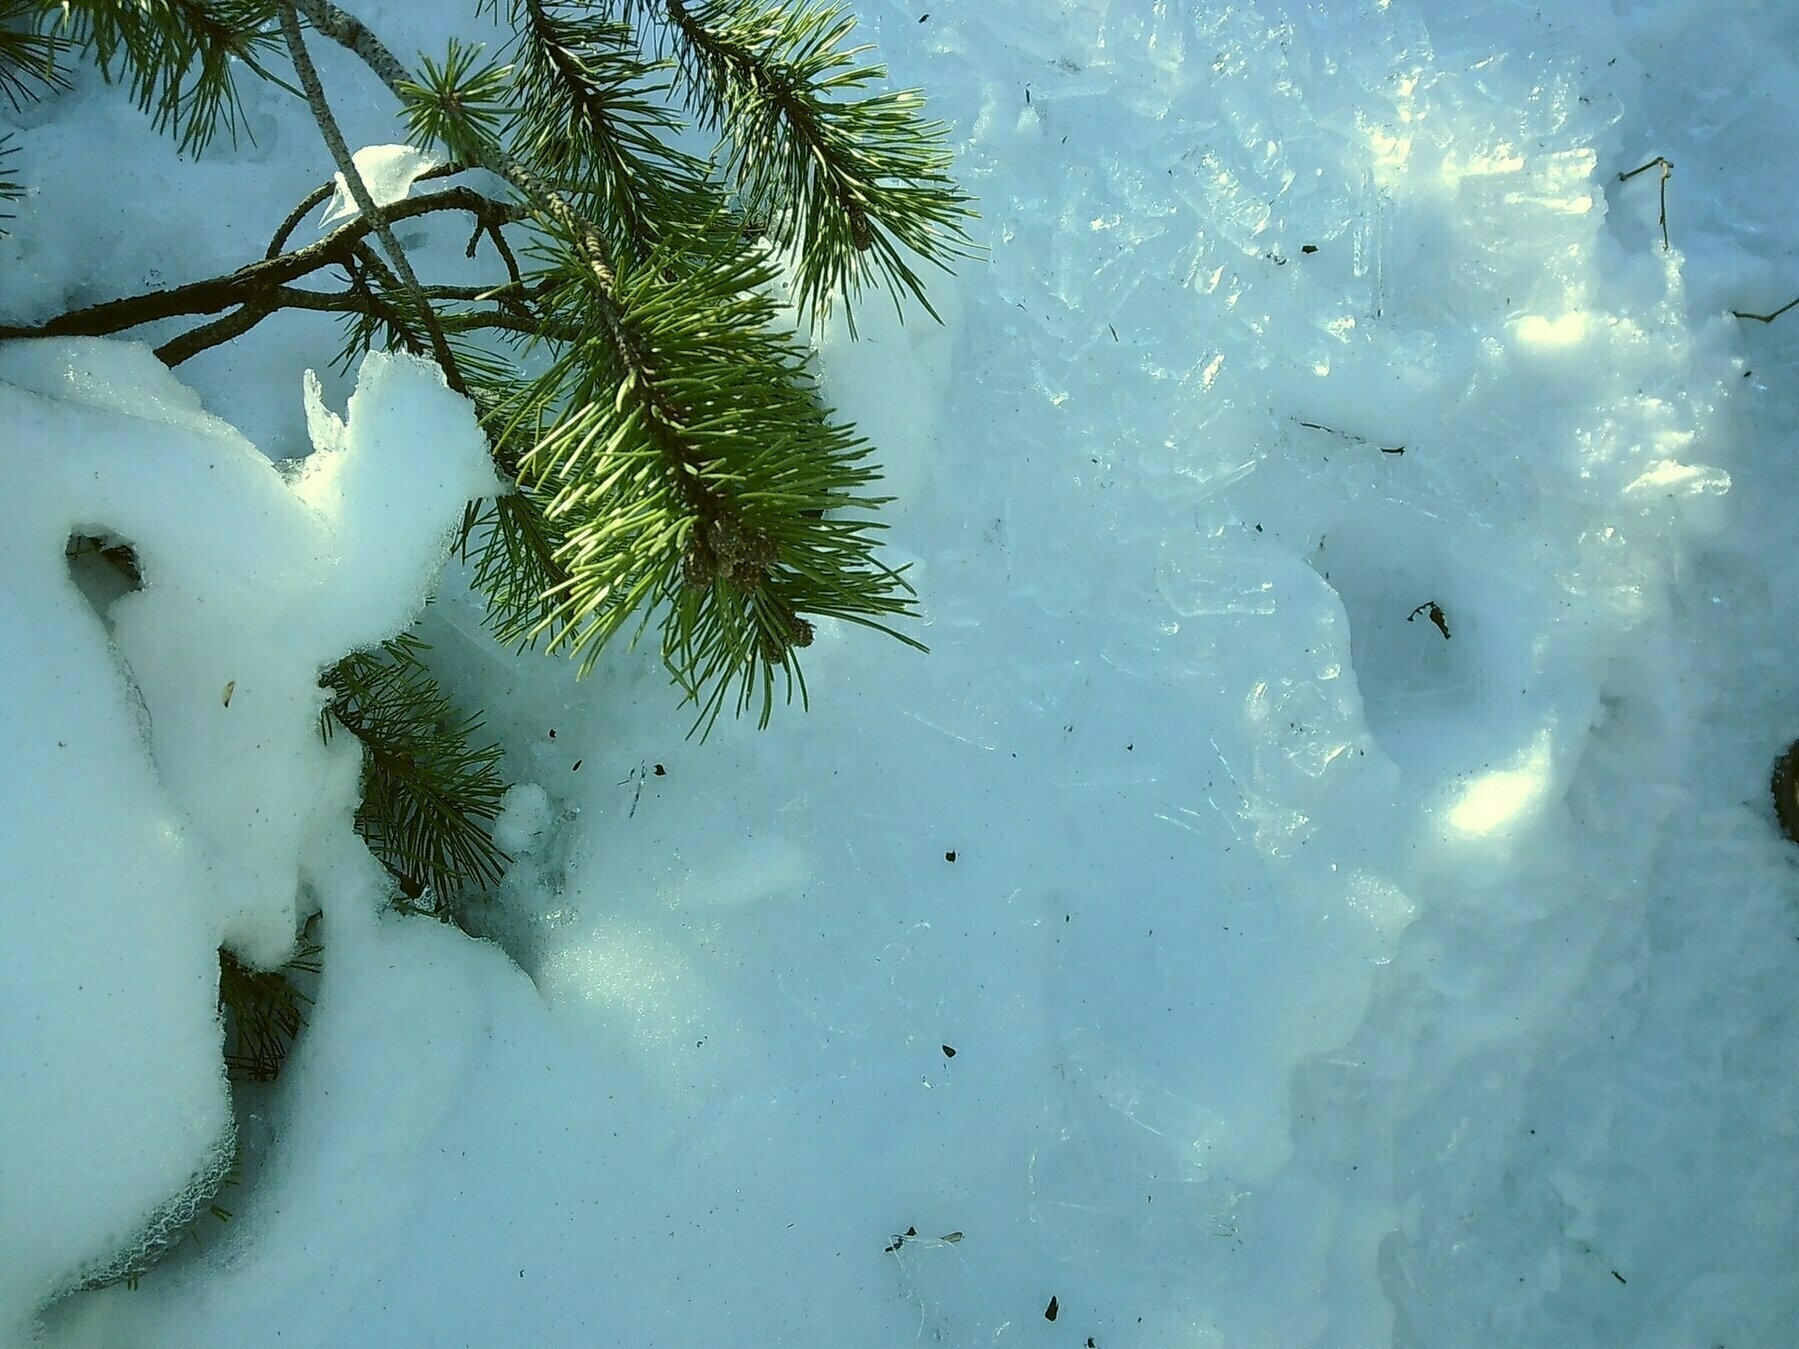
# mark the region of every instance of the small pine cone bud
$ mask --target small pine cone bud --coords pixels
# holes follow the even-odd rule
[[[765,571],[772,568],[777,561],[778,549],[774,539],[765,532],[757,529],[751,536],[746,547],[745,558],[755,566]]]
[[[758,644],[760,653],[764,661],[771,665],[782,664],[786,659],[787,646],[775,634],[765,631],[760,636]]]
[[[760,529],[744,534],[740,552],[730,571],[730,578],[745,591],[752,591],[764,584],[778,557],[777,547],[773,539]]]
[[[706,528],[707,541],[721,562],[726,564],[735,563],[743,554],[746,541],[745,533],[739,521],[729,516],[720,516],[709,521]]]
[[[681,558],[682,578],[685,585],[694,589],[705,589],[711,587],[716,571],[716,560],[711,550],[704,541],[696,536],[690,540]]]
[[[795,616],[790,621],[790,646],[801,648],[809,647],[812,643],[815,633],[815,628],[809,621]]]
[[[872,246],[872,232],[868,218],[864,210],[858,206],[850,206],[847,213],[852,239],[857,251],[868,251]]]

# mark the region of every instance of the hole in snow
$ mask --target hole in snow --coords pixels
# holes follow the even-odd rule
[[[64,550],[72,580],[103,626],[109,645],[125,682],[142,731],[147,737],[150,717],[148,706],[125,654],[114,640],[113,606],[126,594],[142,589],[142,575],[134,545],[101,527],[83,526],[72,530]]]
[[[1493,737],[1491,722],[1504,719],[1505,690],[1517,697],[1528,660],[1495,632],[1493,579],[1483,576],[1475,539],[1454,539],[1444,522],[1422,512],[1402,510],[1390,502],[1364,502],[1356,516],[1333,521],[1307,554],[1307,562],[1338,592],[1349,620],[1352,661],[1368,727],[1402,771],[1432,780],[1481,768],[1467,759]]]
[[[84,597],[110,630],[109,616],[112,605],[123,595],[142,588],[142,577],[135,549],[130,543],[106,531],[97,529],[80,529],[70,534],[65,550],[71,575]]]

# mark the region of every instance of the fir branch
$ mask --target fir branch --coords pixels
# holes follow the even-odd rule
[[[498,817],[505,784],[496,770],[502,753],[496,745],[475,748],[470,738],[480,730],[480,718],[460,715],[423,665],[424,642],[407,633],[376,650],[352,655],[330,671],[325,682],[333,695],[321,728],[328,738],[333,725],[341,726],[362,741],[365,759],[364,795],[356,823],[370,849],[396,879],[409,901],[429,896],[431,912],[440,912],[460,890],[497,883],[509,859],[493,840],[486,825]]]

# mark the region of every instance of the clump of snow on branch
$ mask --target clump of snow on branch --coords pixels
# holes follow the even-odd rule
[[[418,178],[443,163],[435,156],[409,145],[393,144],[366,147],[352,154],[352,161],[377,207],[383,207],[405,199]],[[360,213],[344,173],[334,174],[335,192],[320,220],[321,228],[356,218]]]

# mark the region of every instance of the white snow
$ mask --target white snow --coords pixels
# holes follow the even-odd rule
[[[949,121],[989,254],[932,293],[948,324],[893,323],[881,296],[820,344],[825,389],[889,465],[891,555],[921,589],[929,656],[828,624],[807,654],[813,708],[697,742],[651,654],[613,652],[584,684],[564,664],[494,646],[456,568],[423,621],[445,681],[507,747],[500,839],[515,861],[480,920],[494,943],[375,908],[383,878],[346,829],[355,768],[311,735],[320,666],[416,614],[460,501],[491,488],[460,405],[405,362],[369,362],[345,425],[294,382],[336,342],[327,321],[294,316],[180,369],[214,413],[321,452],[285,481],[137,346],[0,346],[8,483],[6,651],[1,1012],[0,1071],[68,1109],[0,1107],[0,1306],[16,1316],[135,1242],[230,1138],[211,983],[221,940],[270,959],[293,930],[297,885],[326,906],[324,973],[308,1028],[275,1089],[239,1097],[244,1175],[227,1208],[142,1280],[57,1301],[41,1329],[53,1346],[1086,1344],[1125,1346],[1774,1345],[1797,1320],[1799,858],[1773,822],[1766,773],[1798,731],[1799,559],[1791,497],[1799,320],[1739,321],[1798,295],[1799,10],[1643,0],[1565,7],[1002,0],[962,9],[862,5],[881,55]],[[239,259],[215,255],[232,200],[212,197],[204,249],[96,216],[81,244],[33,245],[77,160],[154,162],[156,139],[88,88],[19,132],[18,173],[43,185],[0,255],[24,317],[241,262],[327,163],[301,109],[259,102],[260,148],[222,162],[243,180]],[[69,580],[61,549],[77,527],[131,539],[148,581],[98,620]],[[392,136],[375,93],[346,103],[353,145]]]
[[[256,964],[277,964],[291,952],[300,905],[331,901],[324,891],[301,895],[303,853],[321,847],[320,829],[348,833],[360,752],[320,741],[321,670],[344,653],[402,631],[418,613],[467,499],[496,489],[482,436],[434,367],[408,358],[370,356],[350,413],[292,486],[240,434],[213,415],[144,346],[78,338],[0,345],[0,419],[9,429],[5,492],[17,515],[0,546],[9,658],[4,667],[6,822],[0,860],[13,899],[0,910],[10,973],[0,988],[0,1021],[13,1028],[0,1055],[0,1210],[8,1214],[0,1256],[0,1304],[8,1331],[50,1296],[161,1239],[229,1160],[232,1124],[220,1057],[216,950],[224,944]],[[133,549],[144,583],[96,613],[63,558],[72,534],[125,542]]]
[[[537,783],[518,783],[507,789],[501,800],[502,814],[494,821],[493,834],[495,843],[512,858],[518,859],[535,850],[538,841],[551,823],[552,806],[547,790]]]

